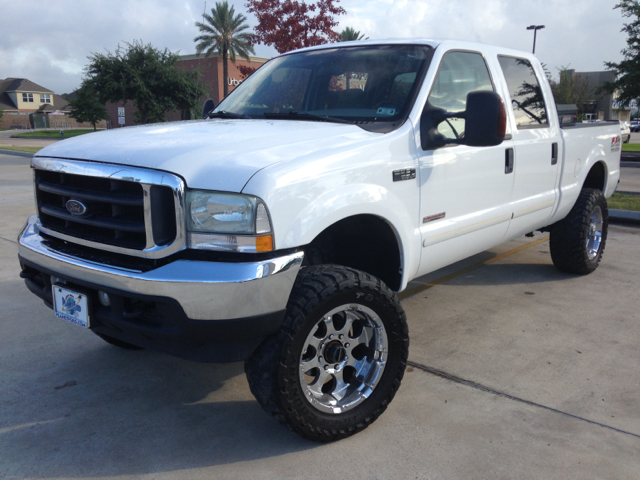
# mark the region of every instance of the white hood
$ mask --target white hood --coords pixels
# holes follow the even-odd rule
[[[261,169],[282,161],[301,157],[327,149],[343,148],[366,141],[381,134],[367,132],[353,125],[306,121],[213,119],[159,124],[134,127],[120,128],[88,134],[60,141],[39,151],[35,156],[93,161],[149,168],[171,172],[184,178],[189,188],[240,192],[251,177]]]

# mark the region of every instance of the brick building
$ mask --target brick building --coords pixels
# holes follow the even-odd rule
[[[205,87],[206,95],[197,103],[200,107],[206,98],[212,98],[216,105],[223,99],[223,68],[222,59],[214,55],[208,58],[195,55],[186,55],[180,56],[177,64],[180,69],[200,72],[201,81]],[[110,118],[110,127],[135,125],[135,111],[132,100],[127,102],[110,103],[106,105],[107,113]],[[259,57],[251,57],[249,62],[237,57],[235,64],[228,60],[228,75],[229,93],[242,82],[242,75],[238,67],[243,66],[257,68],[270,59]],[[182,120],[184,116],[183,112],[177,111],[167,113],[166,120],[171,121]]]

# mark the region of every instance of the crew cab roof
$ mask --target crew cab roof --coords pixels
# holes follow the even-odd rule
[[[476,42],[446,39],[420,38],[391,38],[387,39],[366,40],[332,43],[298,49],[282,55],[287,55],[295,53],[326,49],[358,46],[377,45],[426,45],[435,48],[441,47],[446,50],[455,49],[479,51],[485,54],[506,55],[529,59],[536,58],[529,52]]]

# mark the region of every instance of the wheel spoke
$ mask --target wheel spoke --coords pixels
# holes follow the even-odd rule
[[[341,329],[336,333],[341,334],[347,336],[349,331],[350,331],[354,322],[355,321],[359,319],[359,317],[352,311],[348,310],[344,312],[346,317],[346,321],[342,329]]]
[[[331,396],[339,402],[345,397],[348,387],[349,389],[349,384],[345,383],[343,377],[343,369],[334,373],[335,378],[337,383],[336,386],[331,394]]]
[[[365,330],[367,329],[363,329],[362,333],[355,339],[354,339],[352,344],[351,347],[352,349],[357,346],[361,344],[363,344],[368,345],[369,343],[370,338],[369,333]]]
[[[317,396],[323,396],[322,388],[329,374],[325,371],[320,368],[318,376],[315,382],[306,386],[310,391]]]
[[[323,339],[322,338],[318,338],[314,336],[311,336],[309,340],[307,342],[306,346],[313,346],[316,350],[317,351],[319,350],[319,346]]]
[[[323,319],[323,320],[326,326],[327,331],[325,335],[326,335],[327,338],[328,336],[333,334],[333,335],[337,334],[337,331],[334,326],[333,321],[333,316],[328,316]]]

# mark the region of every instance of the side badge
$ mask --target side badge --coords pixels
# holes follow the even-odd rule
[[[393,182],[409,180],[416,178],[416,168],[407,168],[409,169],[393,170]]]
[[[423,223],[428,223],[437,220],[445,218],[446,214],[446,212],[443,212],[441,213],[429,216],[423,218]]]

